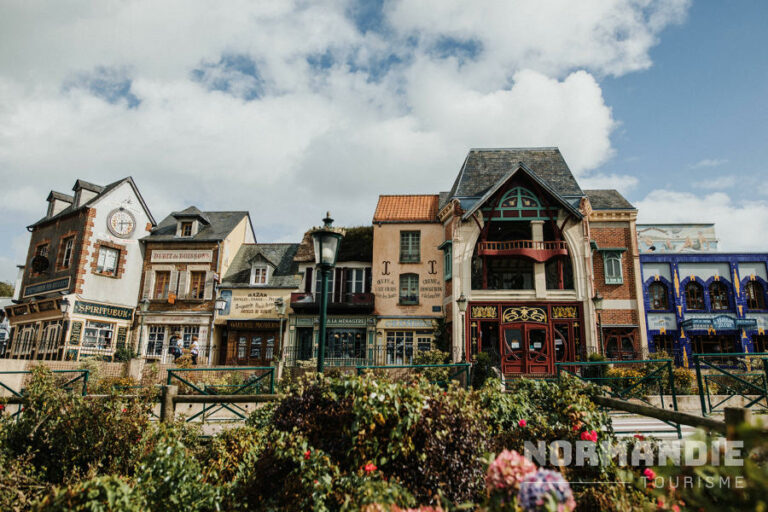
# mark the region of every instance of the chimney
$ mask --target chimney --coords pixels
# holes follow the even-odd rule
[[[51,217],[57,214],[66,208],[72,205],[74,200],[72,196],[55,191],[51,191],[47,199],[48,203],[47,217]]]
[[[94,197],[103,191],[104,187],[99,186],[82,180],[78,179],[73,187],[73,191],[75,192],[74,201],[75,207],[81,207]]]

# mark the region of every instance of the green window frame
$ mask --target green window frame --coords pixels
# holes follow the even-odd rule
[[[442,243],[438,248],[444,252],[444,280],[446,281],[452,279],[452,241],[449,240]]]
[[[419,305],[419,277],[417,273],[400,274],[399,291],[399,304],[404,305]]]
[[[623,284],[623,277],[622,254],[623,251],[615,250],[606,250],[602,252],[604,267],[605,284],[618,285]]]
[[[400,263],[420,263],[420,231],[400,231]]]

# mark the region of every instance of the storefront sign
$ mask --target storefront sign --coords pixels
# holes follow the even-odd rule
[[[211,262],[213,258],[213,250],[153,250],[151,256],[151,263],[166,263],[189,262]]]
[[[724,315],[720,315],[713,317],[700,317],[685,319],[680,326],[687,330],[706,330],[713,329],[717,331],[732,331],[740,329],[757,329],[757,321],[754,319],[738,319]]]
[[[24,289],[24,297],[26,297],[54,291],[66,289],[69,287],[70,277],[67,277],[27,286]]]
[[[260,329],[279,329],[279,321],[234,321],[230,320],[227,324],[228,328],[233,330]]]
[[[520,306],[508,307],[503,310],[502,321],[506,323],[517,322],[532,322],[547,323],[547,314],[545,309],[536,307]]]
[[[276,297],[263,292],[250,292],[243,294],[233,294],[230,312],[230,316],[265,316],[274,317],[277,313],[275,303]]]
[[[71,323],[70,340],[70,344],[75,345],[79,345],[81,337],[82,330],[83,324],[82,322],[75,321]]]
[[[357,317],[328,317],[325,325],[330,326],[342,325],[347,326],[364,326],[368,323],[368,319],[365,317],[361,318]]]
[[[434,329],[433,321],[430,319],[390,319],[384,321],[384,328],[402,328],[425,329]]]
[[[498,310],[496,306],[471,306],[470,310],[470,314],[471,318],[476,319],[498,319]]]
[[[76,314],[87,315],[111,318],[123,320],[131,320],[133,315],[133,309],[121,307],[104,305],[88,302],[76,301],[74,306],[73,313]]]
[[[421,284],[420,293],[423,299],[440,299],[443,295],[443,288],[441,279],[433,278],[423,278]]]

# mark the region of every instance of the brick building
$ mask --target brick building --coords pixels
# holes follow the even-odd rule
[[[170,361],[169,346],[176,343],[187,350],[195,337],[201,348],[201,364],[214,364],[220,340],[214,334],[213,325],[216,288],[221,276],[225,275],[241,244],[256,243],[248,211],[216,211],[204,212],[193,206],[184,210],[170,214],[147,236],[140,240],[144,248],[143,273],[139,295],[141,302],[146,301],[147,312],[138,311],[141,354],[149,360]]]
[[[31,237],[28,253],[16,294],[16,305],[6,307],[12,332],[12,340],[5,357],[21,359],[75,360],[93,357],[111,360],[118,349],[130,344],[129,336],[140,280],[143,257],[138,239],[145,235],[156,223],[131,177],[127,177],[103,187],[77,179],[71,195],[50,191],[46,216],[28,227]]]

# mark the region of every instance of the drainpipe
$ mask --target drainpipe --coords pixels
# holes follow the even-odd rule
[[[212,366],[215,322],[214,324],[216,311],[214,306],[212,313],[209,333],[208,354],[207,363],[208,367]],[[220,273],[221,249],[222,242],[220,241],[216,243],[218,247],[216,269],[215,274],[221,279],[222,277]],[[218,295],[219,287],[218,282],[215,282],[213,290],[213,298],[214,304]]]

